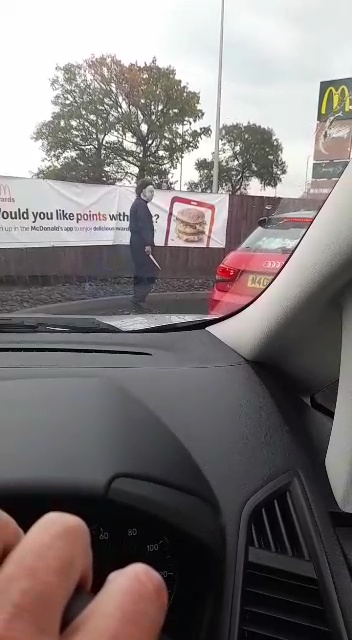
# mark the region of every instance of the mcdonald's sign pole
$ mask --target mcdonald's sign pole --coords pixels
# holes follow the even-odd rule
[[[218,71],[217,99],[216,112],[215,138],[214,155],[213,183],[212,190],[213,193],[218,193],[219,159],[220,136],[221,116],[221,103],[222,81],[223,51],[224,22],[225,0],[221,0],[220,34],[219,50]]]

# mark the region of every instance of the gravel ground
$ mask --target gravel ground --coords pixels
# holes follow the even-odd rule
[[[127,278],[115,279],[85,282],[66,283],[42,286],[33,284],[28,286],[0,286],[0,313],[9,313],[36,306],[93,298],[121,295],[130,295],[132,291],[132,278]],[[153,290],[155,293],[203,291],[210,290],[213,284],[212,279],[164,279],[157,282]]]

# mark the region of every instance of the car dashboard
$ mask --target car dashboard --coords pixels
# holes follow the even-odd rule
[[[351,593],[352,523],[347,514],[340,513],[331,492],[323,464],[331,428],[331,419],[308,406],[275,371],[245,361],[205,330],[136,334],[13,334],[0,335],[0,507],[12,514],[26,531],[42,514],[55,509],[80,515],[91,531],[94,562],[94,593],[99,590],[109,572],[135,561],[147,562],[164,577],[169,594],[169,607],[163,635],[166,639],[179,639],[317,640],[352,637]]]
[[[211,608],[211,602],[207,603],[210,591],[204,587],[214,579],[214,572],[204,548],[194,540],[160,518],[138,508],[120,504],[115,498],[94,498],[81,495],[54,496],[49,493],[26,496],[12,496],[2,500],[2,508],[13,516],[25,531],[44,514],[50,511],[61,511],[78,515],[87,525],[91,533],[93,556],[93,577],[92,594],[96,594],[100,589],[111,572],[134,562],[147,563],[160,573],[167,586],[169,597],[169,607],[163,637],[191,637],[196,628],[204,622],[202,608],[205,604]]]

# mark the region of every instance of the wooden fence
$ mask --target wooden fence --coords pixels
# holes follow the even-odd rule
[[[0,280],[1,284],[37,281],[44,283],[67,280],[119,278],[132,275],[129,247],[120,245],[112,246],[57,247],[6,249],[0,249]],[[317,208],[321,202],[304,199],[287,199],[240,195],[229,197],[229,211],[225,249],[219,248],[157,247],[155,253],[162,267],[162,278],[205,278],[213,276],[218,265],[226,253],[237,247],[256,226],[259,218],[279,211],[286,212]]]

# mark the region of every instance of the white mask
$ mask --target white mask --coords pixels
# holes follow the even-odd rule
[[[150,202],[153,200],[154,196],[154,189],[153,185],[150,185],[144,189],[141,195],[142,198],[149,203]]]

